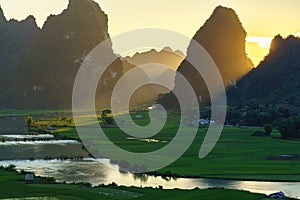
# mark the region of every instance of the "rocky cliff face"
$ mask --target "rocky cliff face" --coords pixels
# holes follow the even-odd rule
[[[284,39],[279,35],[273,39],[269,53],[260,64],[247,75],[239,81],[237,83],[236,87],[232,87],[228,92],[229,103],[233,105],[236,104],[246,105],[250,101],[254,100],[262,104],[274,104],[291,107],[294,109],[300,109],[300,79],[299,81],[300,73],[300,38],[290,36]]]
[[[17,76],[17,82],[12,85],[12,91],[10,102],[19,107],[66,108],[71,106],[72,89],[76,74],[82,62],[88,53],[95,47],[103,41],[109,38],[107,22],[107,16],[93,0],[70,0],[68,8],[64,10],[61,14],[49,16],[42,29],[38,35],[36,43],[28,54],[23,60]],[[106,82],[100,80],[99,91],[98,96],[103,104],[110,102],[107,98],[113,86],[122,73],[122,63],[116,56],[116,60],[105,73],[103,77]],[[107,49],[107,54],[114,54],[110,45]]]
[[[11,83],[15,81],[15,73],[18,72],[21,59],[26,55],[32,46],[36,41],[37,36],[41,30],[37,26],[34,17],[30,16],[24,20],[19,22],[15,20],[7,20],[5,17],[1,7],[0,8],[0,61],[0,101],[3,103],[2,101],[7,92],[8,88]]]
[[[0,39],[2,43],[0,50],[1,54],[0,63],[0,69],[2,77],[0,81],[3,88],[0,95],[1,107],[18,108],[44,108],[51,109],[70,108],[72,100],[72,93],[74,81],[79,68],[85,58],[97,45],[106,40],[110,40],[108,32],[108,20],[107,16],[101,9],[98,4],[91,0],[69,0],[68,8],[58,15],[50,15],[41,30],[37,28],[34,18],[30,17],[20,23],[14,20],[7,22],[1,9],[0,16]],[[100,108],[105,108],[110,107],[111,95],[115,85],[122,75],[126,73],[129,69],[136,67],[134,64],[130,63],[114,54],[110,41],[105,53],[109,57],[115,58],[115,60],[108,68],[103,75],[99,82],[96,94],[96,106]],[[148,85],[139,89],[132,97],[130,103],[131,107],[138,107],[145,104],[151,104],[156,100],[158,93]],[[138,78],[148,79],[147,75],[144,74]],[[97,66],[100,68],[106,66]],[[10,69],[9,73],[6,68]]]
[[[252,63],[246,54],[245,47],[246,32],[243,27],[237,15],[233,9],[220,6],[218,6],[210,17],[194,36],[193,39],[203,46],[213,59],[217,66],[223,78],[226,87],[230,82],[236,81],[246,74],[254,67]]]
[[[220,6],[215,9],[210,17],[195,35],[193,39],[203,46],[212,58],[220,71],[225,87],[228,87],[233,84],[253,68],[253,64],[247,56],[245,52],[245,43],[246,33],[237,15],[234,10]],[[187,78],[199,97],[199,101],[204,104],[209,101],[209,97],[207,87],[203,79],[190,63],[185,60],[179,65],[178,71]],[[173,95],[168,95],[168,97],[164,99],[164,102],[175,103]],[[193,53],[191,48],[189,46],[187,54],[187,57],[191,56]]]

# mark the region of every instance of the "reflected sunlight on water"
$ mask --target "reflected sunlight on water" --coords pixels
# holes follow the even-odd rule
[[[13,161],[0,161],[0,165],[7,166],[11,164],[15,165],[17,170],[23,170],[31,172],[38,176],[49,177],[53,177],[59,182],[75,183],[82,182],[90,183],[94,186],[102,184],[109,184],[114,182],[119,185],[127,186],[146,187],[155,187],[162,186],[166,189],[172,189],[176,188],[183,189],[193,189],[197,187],[201,189],[212,188],[222,188],[242,190],[253,192],[268,194],[275,192],[281,191],[285,192],[288,197],[300,198],[300,182],[274,182],[244,181],[217,179],[189,178],[165,178],[158,176],[157,177],[145,175],[136,175],[129,173],[121,173],[118,166],[110,163],[109,159],[85,159],[83,160],[79,161],[63,160],[65,161],[57,160],[53,160],[47,161],[43,160],[25,161],[27,160]]]

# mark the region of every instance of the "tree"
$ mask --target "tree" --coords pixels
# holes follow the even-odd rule
[[[26,116],[26,123],[29,128],[34,124],[34,121],[32,116],[28,116],[27,118]]]
[[[112,125],[113,123],[114,125],[114,121],[111,110],[107,109],[105,110],[103,110],[101,114],[102,121],[106,124]]]
[[[71,118],[67,120],[68,126],[72,126],[71,125],[73,121],[73,119]]]
[[[277,127],[280,133],[283,138],[299,138],[300,136],[300,116],[296,116],[298,117],[291,117],[286,119],[282,119],[277,123]]]
[[[103,110],[101,114],[101,118],[104,119],[110,114],[112,113],[111,110],[107,109],[105,110]]]
[[[226,117],[227,123],[234,125],[234,126],[240,123],[241,119],[241,114],[239,110],[231,107],[231,109],[230,107],[227,111],[227,115]]]
[[[65,126],[71,126],[71,125],[73,121],[73,119],[71,118],[62,117],[60,121],[63,122],[64,127]]]
[[[63,124],[65,127],[66,125],[67,118],[66,117],[62,117],[60,121],[64,123]]]
[[[268,136],[270,136],[272,131],[272,126],[268,124],[265,124],[264,126],[265,134]]]
[[[246,120],[244,120],[246,124],[247,125],[251,126],[255,126],[260,125],[260,121],[259,116],[257,112],[257,111],[252,110],[248,110],[245,116],[244,115],[245,119]]]

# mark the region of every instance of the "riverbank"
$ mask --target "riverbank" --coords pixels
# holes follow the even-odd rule
[[[171,189],[192,190],[195,188],[203,189],[216,188],[222,188],[232,190],[242,190],[254,193],[259,193],[267,195],[275,192],[282,191],[289,197],[300,198],[300,182],[297,183],[293,182],[279,182],[257,181],[243,181],[228,179],[200,178],[178,178],[162,176],[153,176],[142,174],[136,174],[121,172],[120,173],[118,165],[111,164],[108,159],[90,159],[76,160],[22,160],[0,161],[0,166],[8,167],[8,166],[13,165],[17,167],[15,168],[18,172],[27,171],[39,176],[49,178],[53,178],[60,183],[89,183],[91,186],[96,187],[100,185],[108,185],[114,182],[115,183],[120,186],[131,187],[141,187],[145,188],[150,187],[156,187],[160,186],[166,189]]]
[[[200,179],[198,178],[206,179],[227,180],[247,181],[251,181],[266,182],[264,181],[273,182],[293,182],[297,183],[300,182],[300,176],[299,174],[291,175],[238,175],[240,174],[228,175],[224,174],[220,175],[213,175],[215,174],[209,175],[190,175],[178,174],[170,172],[165,173],[155,172],[149,172],[145,174],[147,175],[154,176],[160,176],[166,178],[183,178]]]
[[[0,198],[30,198],[28,197],[40,198],[49,197],[49,199],[89,199],[94,200],[104,199],[108,200],[127,199],[139,199],[143,200],[152,199],[169,199],[173,200],[190,199],[201,199],[205,200],[214,199],[237,199],[241,200],[268,199],[265,195],[252,193],[243,191],[219,189],[212,189],[202,190],[198,189],[190,190],[181,190],[177,189],[171,190],[165,190],[161,188],[147,188],[125,187],[121,187],[114,184],[104,186],[104,185],[92,188],[89,184],[65,184],[57,183],[50,179],[41,178],[37,178],[33,181],[24,181],[24,175],[18,173],[12,169],[10,170],[0,169]]]

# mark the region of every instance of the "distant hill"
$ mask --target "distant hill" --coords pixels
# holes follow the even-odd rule
[[[229,87],[246,74],[254,67],[251,61],[247,56],[245,50],[245,43],[246,33],[237,15],[233,9],[220,6],[218,6],[213,12],[210,17],[195,35],[193,39],[203,46],[213,59],[217,66],[222,76],[225,87]],[[178,71],[187,78],[199,97],[199,101],[205,104],[209,101],[209,97],[207,87],[203,79],[194,68],[186,59],[179,65]],[[162,102],[165,104],[172,105],[177,104],[174,96],[170,94],[163,98]],[[188,47],[187,58],[193,54],[191,47]]]
[[[228,92],[228,100],[231,105],[239,105],[237,104],[246,105],[250,100],[255,101],[260,104],[276,104],[282,106],[290,107],[296,109],[300,109],[300,38],[290,36],[284,39],[279,35],[277,35],[272,42],[269,54],[264,59],[257,67],[239,81],[237,82],[236,86],[229,89]]]
[[[128,56],[124,58],[128,63],[132,63],[135,66],[140,66],[146,64],[154,63],[163,65],[170,68],[174,70],[174,73],[172,77],[166,77],[165,74],[155,69],[147,70],[149,80],[155,81],[163,78],[164,81],[168,81],[168,84],[175,86],[175,77],[176,73],[175,72],[185,56],[180,50],[174,51],[170,47],[166,47],[160,51],[156,51],[155,49],[141,53],[137,53],[132,56]],[[152,85],[154,84],[145,86],[136,92],[146,95],[149,100],[154,101],[160,95],[170,92],[170,90],[166,88],[159,85]],[[124,71],[127,72],[131,68],[124,68]]]
[[[185,56],[180,50],[174,51],[170,48],[166,47],[160,51],[156,51],[155,49],[148,51],[140,53],[137,53],[130,57],[130,56],[125,57],[126,60],[131,63],[137,66],[149,63],[158,63],[164,65],[173,69],[176,70],[182,61]],[[155,71],[151,73],[153,73],[153,77],[158,77],[161,75],[159,74],[155,74]]]

